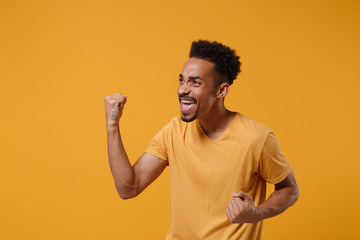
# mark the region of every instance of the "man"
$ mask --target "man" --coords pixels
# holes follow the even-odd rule
[[[297,201],[299,191],[292,171],[288,162],[281,152],[277,139],[269,128],[246,117],[239,113],[229,111],[224,105],[224,98],[228,94],[230,86],[240,71],[240,63],[235,51],[217,42],[199,41],[192,43],[189,60],[185,64],[179,77],[178,93],[182,118],[175,117],[154,137],[143,155],[131,166],[123,146],[119,129],[119,122],[127,99],[125,95],[117,94],[106,96],[105,101],[108,139],[108,152],[110,166],[118,193],[124,199],[135,197],[160,175],[166,166],[170,167],[172,195],[172,224],[165,239],[181,239],[185,240],[200,239],[261,239],[262,220],[279,214]],[[266,181],[275,185],[275,190],[266,201]]]

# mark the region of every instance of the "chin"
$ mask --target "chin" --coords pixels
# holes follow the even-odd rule
[[[184,116],[182,113],[181,116],[182,121],[187,122],[191,122],[197,118],[197,115],[195,114],[192,116]]]

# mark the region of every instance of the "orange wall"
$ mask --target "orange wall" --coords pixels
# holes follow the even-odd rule
[[[121,124],[125,146],[133,162],[145,149],[150,139],[170,118],[179,114],[176,92],[178,75],[187,57],[191,41],[200,38],[220,41],[236,49],[241,56],[243,71],[235,82],[226,101],[227,106],[271,127],[279,138],[283,151],[293,166],[302,194],[296,205],[280,216],[265,221],[263,239],[357,239],[360,233],[357,223],[360,212],[360,199],[358,173],[360,156],[358,148],[360,131],[359,122],[360,2],[355,0],[281,1],[79,1],[30,1],[0,1],[0,102],[1,106],[0,131],[0,239],[164,239],[171,220],[169,174],[168,170],[138,198],[124,201],[117,196],[107,161],[105,118],[103,98],[108,94],[120,92],[129,96]]]

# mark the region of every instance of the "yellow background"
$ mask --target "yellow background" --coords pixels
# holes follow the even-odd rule
[[[167,168],[157,181],[135,199],[123,201],[117,195],[107,161],[106,131],[103,97],[117,91],[129,96],[121,124],[124,143],[132,162],[142,154],[151,138],[171,117],[180,115],[176,92],[178,76],[187,58],[191,41],[197,39],[217,40],[236,49],[241,57],[243,71],[232,87],[225,105],[272,128],[280,141],[282,149],[293,167],[301,191],[299,201],[283,215],[265,221],[263,239],[358,239],[360,232],[358,225],[360,212],[359,169],[360,165],[359,142],[360,129],[359,125],[360,2],[356,0],[254,1],[32,1],[1,0],[0,5],[0,112],[0,239],[163,239],[171,222],[169,173]]]

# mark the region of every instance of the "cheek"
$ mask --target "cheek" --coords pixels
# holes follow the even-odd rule
[[[198,103],[199,107],[204,108],[210,108],[214,101],[212,97],[206,96],[200,96],[198,99]]]
[[[206,89],[192,89],[192,95],[197,99],[198,107],[202,109],[212,108],[210,107],[213,105],[216,99],[215,94],[213,91],[214,90]]]

